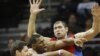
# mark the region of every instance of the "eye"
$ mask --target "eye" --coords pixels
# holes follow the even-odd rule
[[[39,44],[43,43],[44,40],[40,40]]]
[[[58,26],[58,28],[63,28],[60,26]]]

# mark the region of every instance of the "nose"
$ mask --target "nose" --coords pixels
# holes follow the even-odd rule
[[[59,32],[59,29],[57,27],[56,32]]]

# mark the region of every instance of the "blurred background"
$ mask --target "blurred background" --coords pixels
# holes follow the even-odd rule
[[[91,11],[92,5],[96,2],[100,3],[100,0],[43,0],[43,2],[41,6],[41,9],[43,6],[46,10],[40,13],[40,15],[39,13],[37,17],[36,26],[37,32],[45,36],[49,36],[51,37],[53,36],[53,32],[52,27],[53,23],[58,20],[62,20],[66,22],[68,25],[69,29],[68,36],[71,36],[76,33],[83,31],[85,31],[91,28],[92,24],[92,18]],[[0,0],[0,56],[10,56],[9,51],[10,50],[11,50],[12,43],[16,40],[21,39],[26,37],[27,29],[28,22],[30,13],[29,10],[30,6],[29,5],[29,1],[27,0]],[[83,50],[84,56],[100,56],[100,34],[98,34],[95,38],[88,42],[84,44]]]

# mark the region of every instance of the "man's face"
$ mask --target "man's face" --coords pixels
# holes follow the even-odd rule
[[[23,56],[27,56],[28,54],[28,48],[29,47],[25,46],[24,47],[21,52],[21,53]]]
[[[40,47],[42,48],[44,45],[44,40],[42,36],[40,37],[39,37],[38,41],[34,44],[32,44],[32,46],[33,48]]]
[[[61,23],[57,23],[59,24],[54,24],[54,27],[53,27],[55,38],[56,36],[59,40],[60,39],[64,38],[67,33],[68,29],[67,27],[63,27],[65,26]]]
[[[47,51],[47,47],[48,47],[47,43],[44,41],[46,41],[44,37],[42,35],[35,44],[32,44],[32,48],[35,49],[41,53],[42,52],[43,52]]]
[[[21,51],[16,50],[18,51],[16,51],[16,56],[27,56],[28,54],[28,47],[26,46],[25,45]]]

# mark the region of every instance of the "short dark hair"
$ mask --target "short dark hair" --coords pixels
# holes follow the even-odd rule
[[[30,39],[28,42],[28,47],[31,48],[32,48],[32,44],[35,44],[38,40],[41,35],[37,34],[34,34]]]
[[[18,41],[14,41],[16,42],[14,43],[12,48],[11,53],[12,56],[16,56],[16,50],[20,51],[21,53],[21,51],[23,48],[23,47],[27,45],[27,43],[23,41],[17,40]]]
[[[68,26],[66,22],[64,21],[59,20],[53,23],[56,24],[62,23],[64,26],[65,27],[67,27]],[[53,24],[53,26],[54,26],[54,25]]]

